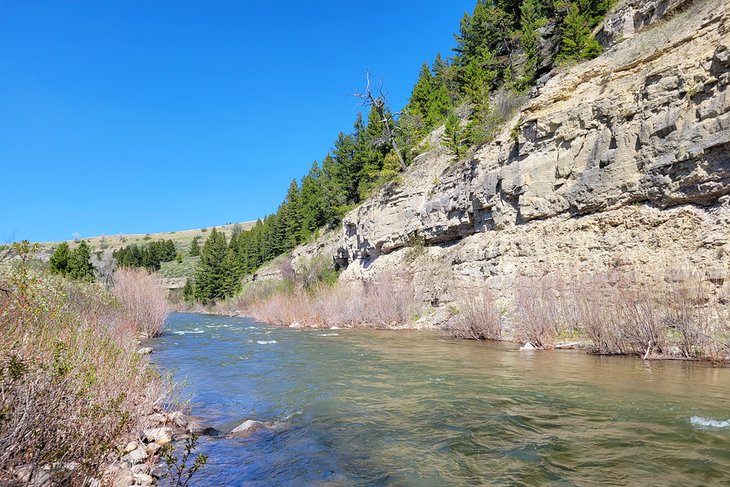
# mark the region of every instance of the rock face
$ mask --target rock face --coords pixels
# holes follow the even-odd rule
[[[730,193],[730,9],[728,0],[689,1],[622,2],[607,23],[615,44],[597,59],[555,74],[507,125],[494,142],[479,149],[470,160],[455,164],[442,149],[420,155],[398,185],[392,184],[346,216],[334,258],[347,266],[343,279],[361,279],[408,266],[414,272],[416,288],[424,300],[437,304],[448,299],[453,288],[485,282],[503,295],[515,277],[569,269],[595,273],[617,268],[646,274],[689,263],[726,276],[729,247]],[[426,250],[406,262],[403,251],[417,241]]]
[[[669,279],[687,266],[703,271],[719,296],[730,298],[730,111],[730,0],[624,0],[618,4],[598,35],[607,50],[597,59],[552,73],[491,144],[479,148],[470,159],[456,163],[443,148],[419,155],[398,184],[392,183],[344,217],[342,232],[293,251],[293,264],[313,253],[326,253],[344,269],[341,280],[373,279],[383,274],[409,270],[418,297],[442,310],[462,288],[487,287],[499,297],[510,301],[516,278],[560,274],[621,272]],[[279,271],[271,265],[259,277],[275,278]]]

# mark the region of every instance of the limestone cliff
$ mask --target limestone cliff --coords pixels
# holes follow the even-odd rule
[[[436,306],[450,301],[454,288],[484,284],[506,297],[514,279],[522,275],[542,275],[549,272],[602,272],[610,268],[643,274],[666,272],[688,264],[709,272],[719,292],[727,292],[725,280],[730,259],[730,100],[727,91],[730,80],[730,0],[622,1],[607,20],[599,36],[608,49],[596,60],[553,72],[493,142],[477,150],[468,160],[457,162],[441,147],[419,156],[397,184],[393,182],[345,217],[342,234],[315,244],[319,251],[329,252],[344,269],[342,280],[369,278],[382,272],[410,268],[419,296]],[[312,246],[295,250],[295,257],[314,251]]]

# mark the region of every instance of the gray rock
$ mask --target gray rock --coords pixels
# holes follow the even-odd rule
[[[112,482],[112,487],[128,487],[134,484],[134,475],[130,468],[123,468],[116,474]]]
[[[130,466],[138,464],[146,461],[149,455],[146,449],[142,444],[138,448],[123,456],[121,460],[125,462]]]
[[[532,344],[533,343],[527,342],[526,342],[526,343],[518,349],[521,351],[531,351],[539,349]]]
[[[164,445],[172,441],[172,428],[168,427],[160,427],[156,428],[152,428],[145,430],[143,434],[146,441],[152,443],[150,442],[154,442],[160,445]]]
[[[260,431],[271,431],[271,427],[268,425],[262,422],[254,420],[247,420],[235,428],[226,436],[229,438],[245,438],[250,436]]]
[[[154,350],[150,347],[142,347],[144,348],[140,348],[137,352],[137,354],[142,355],[148,355],[152,353],[153,351]]]
[[[191,419],[188,423],[186,427],[186,432],[190,434],[203,435],[215,435],[217,432],[217,430],[211,426],[201,421],[196,419]]]

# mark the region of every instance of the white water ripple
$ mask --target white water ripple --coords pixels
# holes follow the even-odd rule
[[[270,344],[275,344],[278,342],[275,340],[261,340],[256,342],[261,345]]]
[[[730,420],[718,420],[705,418],[697,416],[692,416],[689,422],[695,427],[702,429],[725,429],[730,428]]]

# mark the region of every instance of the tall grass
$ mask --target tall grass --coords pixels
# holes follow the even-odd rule
[[[170,311],[170,306],[166,298],[166,290],[157,278],[144,269],[119,268],[114,275],[112,292],[124,309],[124,317],[130,327],[147,337],[153,337],[159,335],[162,331],[164,323]]]
[[[95,475],[120,443],[143,427],[147,415],[168,396],[167,383],[146,368],[146,360],[135,353],[136,339],[142,329],[139,321],[127,319],[132,313],[101,285],[67,281],[62,278],[32,271],[22,265],[0,266],[0,288],[8,292],[0,292],[0,435],[0,485],[17,484],[16,474],[20,468],[36,474],[47,466],[67,466],[53,471],[55,485],[80,485]]]

